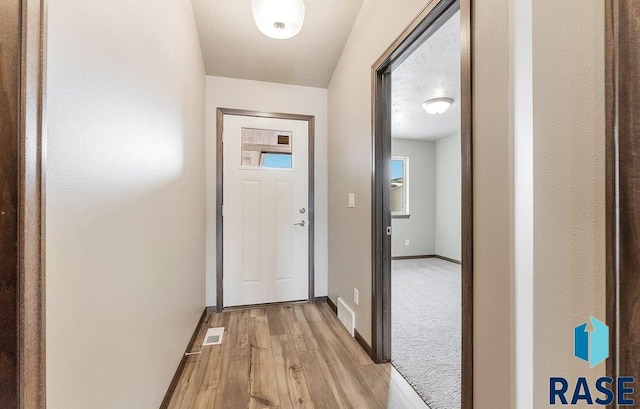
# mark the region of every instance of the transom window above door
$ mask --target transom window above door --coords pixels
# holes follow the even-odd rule
[[[266,129],[242,128],[241,141],[242,148],[241,151],[242,158],[241,163],[241,168],[291,169],[293,168],[292,145],[292,132]]]

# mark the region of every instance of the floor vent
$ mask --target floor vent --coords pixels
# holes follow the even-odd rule
[[[219,345],[222,343],[222,339],[224,334],[224,327],[219,327],[213,328],[208,329],[204,339],[203,346]]]
[[[353,310],[348,307],[346,303],[339,297],[337,299],[337,312],[338,318],[346,328],[351,335],[354,336],[355,326],[355,314]]]

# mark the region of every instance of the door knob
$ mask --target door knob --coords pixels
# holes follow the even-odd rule
[[[305,220],[302,220],[298,223],[294,223],[294,225],[296,225],[304,227],[306,224]]]

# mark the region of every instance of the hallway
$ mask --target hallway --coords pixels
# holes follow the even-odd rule
[[[218,408],[222,409],[267,408],[288,408],[429,409],[390,364],[375,365],[361,347],[346,331],[328,305],[322,304],[292,304],[228,311],[221,313],[208,313],[200,330],[193,352],[198,352],[207,328],[225,326],[222,345],[204,347],[201,354],[190,355],[168,408],[173,409]]]
[[[0,409],[387,408],[503,409],[548,407],[552,379],[639,378],[640,198],[640,0],[391,0],[137,0],[9,0],[0,2],[0,397]],[[609,326],[609,363],[596,366],[575,355],[576,330],[592,317]],[[462,262],[444,271],[427,271],[436,284],[419,281],[421,270],[392,258],[435,256]],[[227,330],[221,345],[202,347],[202,337],[209,326]],[[392,264],[404,266],[406,280],[394,286]],[[459,14],[448,31],[438,24]],[[306,124],[283,127],[283,117]],[[243,116],[233,127],[225,120]]]

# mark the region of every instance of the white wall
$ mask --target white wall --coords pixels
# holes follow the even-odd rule
[[[533,217],[533,128],[532,46],[532,4],[534,0],[509,0],[510,40],[510,95],[511,115],[510,136],[513,149],[512,204],[512,294],[512,334],[513,340],[512,383],[514,390],[513,407],[519,409],[533,409],[533,372],[534,362],[533,349],[534,327],[533,298],[534,294],[533,265],[534,246]]]
[[[189,0],[157,1],[96,0],[92,1],[55,0],[49,6],[48,71],[47,244],[47,393],[48,409],[151,409],[158,408],[204,307],[205,232],[204,183],[204,130],[205,74]]]
[[[316,116],[315,150],[315,296],[326,296],[328,291],[327,266],[327,113],[327,93],[326,89],[208,76],[207,81],[207,107],[206,111],[207,133],[206,155],[207,217],[206,226],[207,236],[206,243],[207,253],[206,304],[213,307],[216,303],[216,124],[216,111],[217,107],[261,111],[312,115]]]
[[[435,143],[430,141],[399,139],[392,139],[392,156],[409,157],[409,202],[410,218],[400,218],[392,219],[392,256],[406,256],[429,255],[435,254],[435,245],[436,241],[435,234],[436,229],[435,222],[435,158]],[[408,238],[410,246],[404,245]]]
[[[514,381],[511,373],[513,360],[512,317],[512,271],[511,266],[512,226],[511,219],[512,163],[510,125],[510,93],[509,0],[472,0],[473,16],[473,119],[474,233],[474,370],[476,374],[474,381],[474,409],[513,409]]]
[[[590,314],[605,320],[605,130],[604,65],[604,2],[597,0],[568,0],[564,1],[536,0],[533,4],[533,95],[534,247],[534,408],[546,406],[549,376],[564,376],[570,379],[588,375],[592,380],[605,374],[605,364],[593,369],[573,356],[571,329],[588,320]]]
[[[461,261],[461,152],[460,135],[454,135],[435,141],[435,173],[436,177],[435,202],[435,254],[456,260]]]

